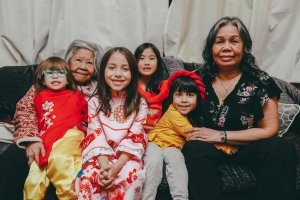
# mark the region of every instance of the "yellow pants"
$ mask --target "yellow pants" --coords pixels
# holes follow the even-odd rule
[[[80,144],[84,137],[84,133],[76,129],[69,129],[63,137],[54,143],[48,161],[48,165],[42,168],[39,167],[35,161],[31,164],[29,173],[24,186],[24,200],[41,200],[45,198],[45,195],[50,183],[50,182],[55,186],[57,198],[61,200],[78,199],[74,190],[74,181],[76,176],[78,172],[81,168],[81,149]]]

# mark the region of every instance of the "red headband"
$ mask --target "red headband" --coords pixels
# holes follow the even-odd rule
[[[185,70],[175,71],[169,78],[168,81],[168,90],[170,89],[171,85],[176,78],[182,76],[190,77],[190,78],[194,79],[194,80],[198,86],[198,87],[200,91],[200,96],[203,101],[205,100],[205,93],[206,95],[205,87],[203,83],[201,78],[194,72],[189,71]]]

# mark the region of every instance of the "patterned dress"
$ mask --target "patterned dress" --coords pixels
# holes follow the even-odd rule
[[[203,79],[206,86],[207,95],[206,96],[205,105],[203,106],[204,126],[208,128],[219,130],[243,130],[257,127],[257,122],[264,117],[263,112],[263,107],[266,102],[271,98],[275,96],[279,97],[280,90],[272,78],[265,72],[261,71],[257,77],[252,76],[244,73],[236,85],[234,89],[226,98],[221,105],[217,96],[212,87],[211,80],[205,78]]]
[[[110,103],[112,112],[108,118],[103,112],[96,114],[99,105],[99,101],[97,97],[92,97],[88,104],[89,117],[88,128],[88,134],[82,143],[83,152],[82,153],[83,162],[82,169],[78,174],[75,188],[78,195],[78,199],[94,199],[92,200],[101,199],[140,199],[141,195],[144,178],[144,171],[142,159],[147,143],[146,135],[143,129],[142,123],[144,122],[148,111],[147,103],[142,97],[139,112],[131,114],[129,117],[125,118],[124,115],[123,105],[124,97],[113,97]],[[115,180],[115,189],[108,192],[101,189],[97,181],[97,175],[100,169],[97,160],[98,156],[103,155],[108,156],[110,164],[115,163],[118,159],[118,155],[123,152],[133,155],[131,159],[123,167],[120,171]]]

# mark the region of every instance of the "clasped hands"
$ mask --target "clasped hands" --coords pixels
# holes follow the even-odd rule
[[[104,164],[106,165],[102,165],[100,170],[99,171],[97,178],[98,183],[101,188],[106,191],[112,190],[114,189],[114,185],[115,179],[118,173],[116,168],[115,168],[114,164]]]

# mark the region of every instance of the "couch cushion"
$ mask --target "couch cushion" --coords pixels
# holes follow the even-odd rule
[[[179,70],[183,70],[184,68],[184,66],[182,60],[174,58],[175,57],[162,57],[162,59],[169,73],[169,75],[172,75],[175,71]]]
[[[34,75],[36,69],[36,65],[30,65],[26,66],[15,66],[1,67],[0,70],[0,120],[12,120],[15,112],[16,104],[26,93],[30,87],[33,83]]]
[[[289,129],[291,125],[294,121],[295,118],[299,112],[300,108],[300,106],[297,104],[290,104],[278,103],[279,121],[279,125],[280,127],[279,134],[277,135],[281,136],[286,133]]]
[[[284,103],[292,104],[296,104],[300,105],[300,90],[298,89],[290,83],[287,82],[283,80],[279,79],[275,77],[272,77],[278,86],[282,91],[282,92],[280,95],[280,97],[279,102]]]

